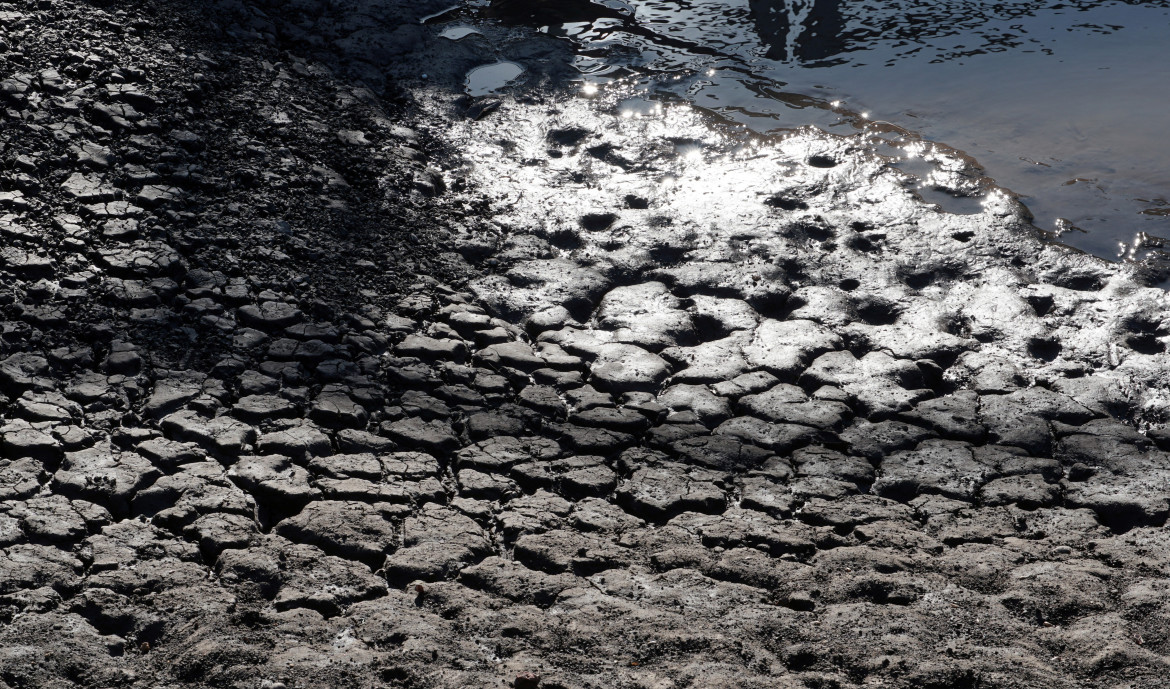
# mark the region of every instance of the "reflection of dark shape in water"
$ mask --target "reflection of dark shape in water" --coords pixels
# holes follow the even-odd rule
[[[785,61],[792,59],[802,62],[809,62],[823,60],[842,52],[845,47],[844,33],[845,24],[841,9],[841,0],[750,0],[750,5],[757,32],[768,47],[767,58]]]
[[[620,11],[588,0],[492,0],[484,15],[510,23],[555,25],[577,22],[592,22],[601,18],[629,20],[633,13]]]
[[[490,6],[483,11],[483,15],[510,24],[523,24],[535,26],[546,25],[552,27],[551,35],[565,36],[562,25],[577,23],[593,23],[600,19],[619,20],[622,32],[644,37],[658,44],[682,49],[695,54],[718,55],[717,50],[685,40],[679,40],[637,24],[634,8],[623,0],[503,0],[491,0]]]

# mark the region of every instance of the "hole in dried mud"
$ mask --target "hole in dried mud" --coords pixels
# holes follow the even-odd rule
[[[1166,345],[1150,334],[1130,335],[1126,340],[1126,344],[1134,351],[1138,353],[1150,355],[1160,354],[1166,352]]]
[[[687,254],[691,250],[690,247],[673,246],[665,244],[659,244],[650,248],[648,252],[652,260],[661,265],[676,265],[683,262]]]
[[[554,246],[563,250],[573,250],[581,248],[583,244],[580,234],[577,231],[569,229],[561,229],[550,233],[547,237],[547,241]]]
[[[558,129],[549,131],[547,135],[547,140],[561,146],[576,146],[589,136],[590,132],[582,128],[568,128],[564,129]]]
[[[1028,342],[1028,350],[1030,355],[1038,359],[1049,362],[1055,360],[1060,354],[1062,350],[1062,346],[1057,340],[1049,338],[1034,338]]]
[[[408,668],[396,666],[380,668],[379,674],[382,680],[386,682],[391,682],[405,684],[412,684],[414,679],[411,672]]]
[[[902,282],[912,289],[919,290],[941,282],[962,279],[965,267],[953,261],[939,262],[923,265],[903,264],[898,266],[897,275]]]
[[[860,282],[855,279],[849,278],[840,281],[838,284],[839,288],[846,292],[850,292],[856,290],[860,286]]]
[[[1033,295],[1025,298],[1038,316],[1044,316],[1050,312],[1054,305],[1054,300],[1052,296],[1046,295]]]
[[[974,237],[975,233],[971,231],[963,231],[954,233],[950,236],[958,241],[963,242],[968,242]]]
[[[579,218],[579,222],[582,228],[591,232],[598,232],[609,228],[616,221],[618,216],[612,213],[591,213],[583,215]]]
[[[866,296],[858,300],[856,304],[858,316],[869,325],[890,325],[896,322],[902,310],[894,303],[878,297]]]
[[[941,324],[943,331],[951,335],[962,338],[971,338],[971,321],[969,317],[965,317],[958,314],[951,314]]]
[[[924,289],[934,282],[934,276],[932,273],[925,272],[921,273],[911,273],[902,275],[902,280],[909,288],[917,290]]]
[[[804,300],[793,296],[790,291],[781,286],[771,290],[751,295],[745,300],[758,312],[765,317],[783,319],[792,311],[805,304]]]
[[[830,228],[817,222],[798,222],[792,226],[792,231],[803,235],[818,242],[823,242],[835,237],[834,231]]]
[[[625,196],[624,199],[625,207],[627,208],[640,210],[649,208],[649,201],[645,198],[630,194]]]
[[[807,204],[799,200],[789,198],[778,194],[772,196],[765,200],[765,204],[772,207],[787,211],[806,210],[809,208]]]
[[[933,391],[937,394],[941,395],[952,391],[953,386],[944,379],[945,371],[943,367],[936,362],[925,360],[914,362],[919,369],[921,376],[921,382],[922,386]]]
[[[784,663],[787,668],[794,671],[801,671],[806,670],[814,666],[819,661],[819,654],[814,650],[810,648],[797,647],[790,652],[784,659]]]
[[[853,235],[846,240],[845,244],[849,248],[866,253],[872,253],[880,251],[880,247],[865,237],[860,235]]]
[[[730,331],[720,319],[704,314],[697,314],[693,317],[693,321],[697,335],[700,340],[705,342],[720,339],[729,335]]]
[[[1130,333],[1163,336],[1170,333],[1170,329],[1161,328],[1161,314],[1152,315],[1143,313],[1139,313],[1126,317],[1122,324]]]
[[[605,162],[628,171],[633,167],[632,163],[617,153],[619,148],[611,144],[602,144],[588,148],[586,152],[595,159]]]

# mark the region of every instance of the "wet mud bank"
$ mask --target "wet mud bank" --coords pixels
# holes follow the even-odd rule
[[[1116,265],[1042,241],[1022,206],[959,156],[932,149],[929,172],[941,189],[983,189],[979,206],[961,215],[924,200],[916,182],[863,140],[806,128],[768,137],[743,132],[679,102],[632,103],[621,90],[584,89],[563,42],[522,26],[486,22],[459,36],[424,20],[442,3],[219,3],[213,25],[199,9],[168,1],[128,8],[81,3],[0,3],[3,117],[0,139],[0,315],[0,687],[642,687],[1157,687],[1170,654],[1169,301],[1142,265]]]

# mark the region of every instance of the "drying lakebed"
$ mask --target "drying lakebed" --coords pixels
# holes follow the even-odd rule
[[[1170,659],[1170,303],[1153,239],[1143,260],[1113,261],[1054,242],[1040,199],[1048,181],[1079,174],[995,135],[985,151],[958,137],[974,129],[900,90],[979,60],[1060,60],[1064,49],[1123,36],[1139,50],[1144,26],[1101,14],[1159,12],[1158,5],[919,3],[766,3],[380,0],[145,0],[139,3],[0,1],[0,570],[0,689],[32,687],[454,687],[693,689],[722,687],[968,689],[1162,687]],[[1026,189],[990,160],[1017,151],[1038,162],[1040,186]],[[950,111],[1010,112],[1010,92],[976,108],[943,98]],[[1019,76],[1019,67],[981,75],[985,85]]]

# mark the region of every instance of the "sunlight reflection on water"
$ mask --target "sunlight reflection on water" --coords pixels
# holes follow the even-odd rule
[[[887,145],[909,145],[920,139],[945,143],[975,157],[999,184],[1018,193],[1034,214],[1038,227],[1063,236],[1061,240],[1109,258],[1137,256],[1152,243],[1134,236],[1169,234],[1170,138],[1163,135],[1170,98],[1170,60],[1163,59],[1170,18],[1165,1],[1137,4],[1019,2],[993,6],[977,3],[888,0],[868,4],[864,17],[853,5],[832,0],[800,0],[789,7],[779,0],[694,0],[685,4],[663,0],[631,0],[607,5],[630,7],[633,21],[608,16],[563,24],[561,31],[583,48],[576,66],[594,85],[612,80],[637,86],[643,99],[680,99],[759,132],[779,132],[810,124],[835,133],[885,131]],[[977,213],[961,194],[947,210]],[[923,185],[927,194],[938,191],[928,177]]]

